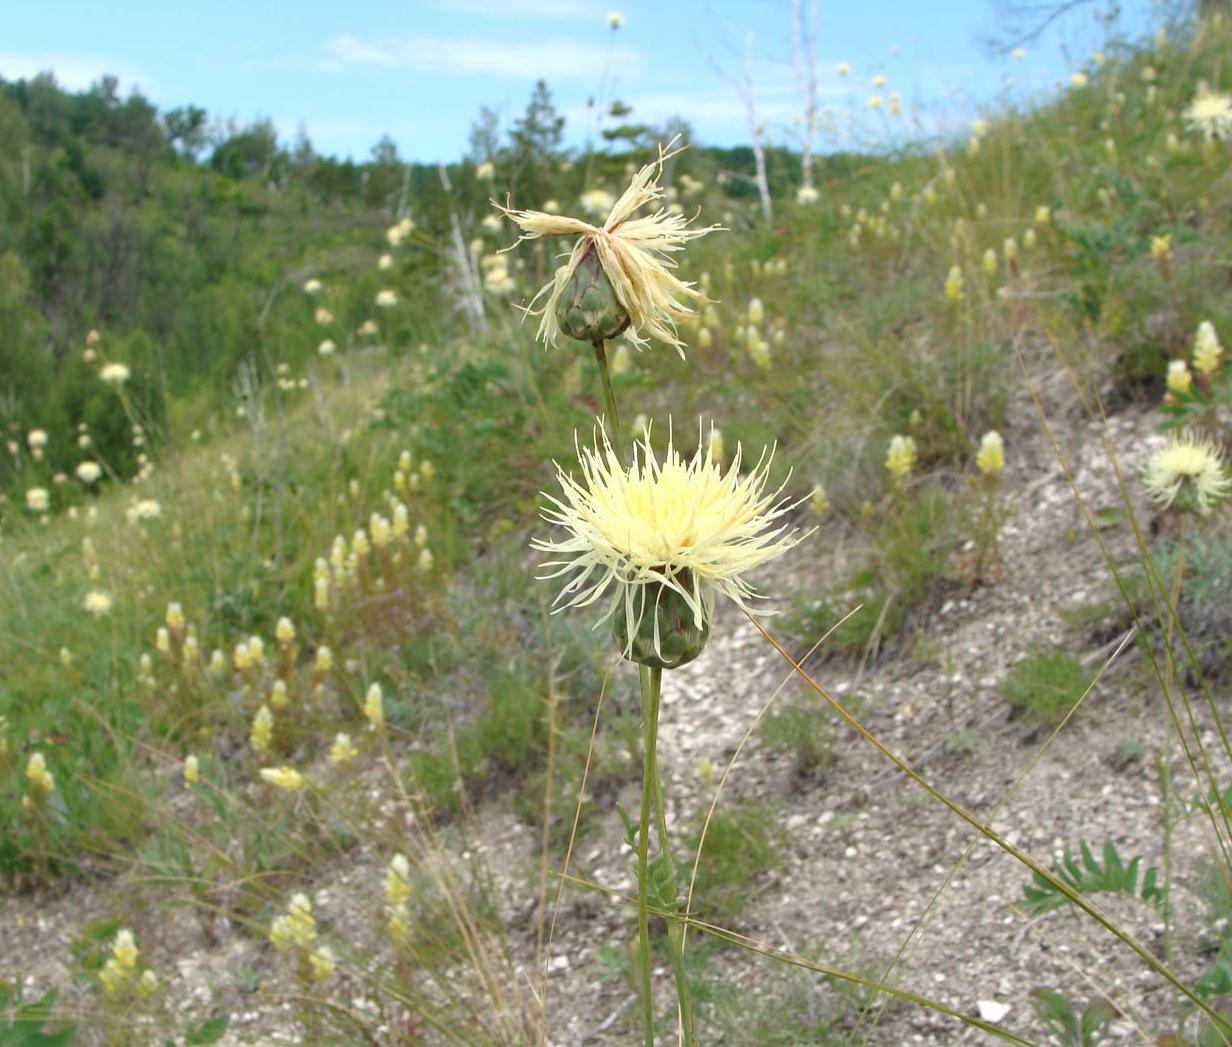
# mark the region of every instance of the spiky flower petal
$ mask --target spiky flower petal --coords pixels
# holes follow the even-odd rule
[[[524,311],[540,317],[537,337],[554,346],[561,331],[556,310],[579,267],[591,254],[595,254],[630,322],[629,338],[639,349],[654,337],[683,351],[676,327],[678,321],[695,314],[687,300],[701,301],[705,298],[695,285],[675,277],[673,255],[682,250],[689,241],[721,227],[688,228],[690,219],[659,206],[653,213],[635,219],[636,212],[645,205],[658,204],[665,194],[659,183],[665,161],[678,153],[673,144],[661,149],[658,159],[642,167],[634,176],[629,187],[613,205],[605,222],[599,227],[579,219],[533,210],[514,210],[498,204],[493,204],[524,231],[518,242],[556,236],[578,236],[565,264],[556,270],[553,279],[538,292]]]
[[[595,447],[578,448],[582,476],[578,481],[557,465],[562,498],[547,496],[554,507],[544,511],[544,518],[570,532],[560,540],[533,540],[534,548],[561,557],[545,563],[548,578],[567,577],[555,603],[561,606],[588,606],[606,596],[609,604],[599,624],[620,613],[627,652],[647,611],[653,613],[663,593],[671,592],[682,602],[697,629],[709,625],[715,593],[723,593],[747,611],[756,593],[743,575],[796,545],[805,536],[780,520],[797,504],[779,497],[783,488],[765,491],[772,453],[765,453],[749,473],[740,476],[742,451],[738,444],[730,465],[725,468],[713,457],[712,445],[699,434],[699,449],[690,460],[681,456],[670,437],[663,462],[655,458],[648,431],[634,447],[632,464],[626,467],[602,431]],[[661,653],[662,638],[655,634],[652,646]]]

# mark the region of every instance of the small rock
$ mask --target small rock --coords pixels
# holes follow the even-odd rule
[[[989,999],[982,999],[977,1001],[977,1011],[980,1018],[985,1021],[995,1024],[1001,1022],[1011,1009],[1010,1005]]]

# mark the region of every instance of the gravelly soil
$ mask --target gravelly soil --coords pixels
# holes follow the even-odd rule
[[[1073,722],[1052,741],[1010,711],[997,686],[1014,660],[1059,644],[1099,667],[1117,641],[1082,635],[1061,613],[1109,597],[1108,569],[1036,417],[1024,403],[1006,427],[1008,500],[1001,545],[1002,574],[994,583],[954,590],[917,629],[912,644],[868,666],[812,661],[818,682],[841,703],[858,697],[864,725],[946,794],[1045,865],[1060,846],[1115,840],[1122,854],[1162,863],[1160,758],[1177,758],[1159,696],[1146,685],[1141,656],[1131,644],[1108,669]],[[779,860],[756,880],[732,929],[764,944],[878,978],[914,927],[920,927],[889,979],[968,1015],[998,1003],[1000,1025],[1033,1042],[1047,1042],[1047,1031],[1033,1013],[1030,992],[1043,985],[1083,1000],[1105,994],[1121,1009],[1109,1039],[1150,1043],[1177,1026],[1176,999],[1126,946],[1068,907],[1032,919],[1014,906],[1030,876],[1024,868],[927,795],[854,731],[839,726],[824,781],[801,780],[784,754],[765,748],[753,733],[721,797],[720,809],[751,801],[776,812],[783,839]],[[210,943],[191,912],[134,906],[135,888],[102,881],[72,884],[65,894],[9,898],[2,913],[0,976],[25,976],[34,991],[58,985],[74,996],[64,962],[70,943],[86,920],[123,911],[148,947],[178,1009],[226,1008],[234,1017],[224,1044],[312,1043],[295,1029],[294,1006],[266,987],[238,993],[234,975],[244,968],[276,982],[269,947],[228,926]],[[714,795],[715,783],[767,700],[820,703],[751,624],[726,607],[703,657],[665,677],[660,757],[677,838],[696,825]],[[549,953],[549,1042],[560,1045],[638,1043],[630,991],[610,959],[634,935],[629,909],[600,893],[566,889]],[[850,999],[822,976],[729,947],[712,955],[705,973],[752,1007],[781,1000],[848,1030],[857,1016]],[[514,934],[515,963],[529,971],[534,924],[525,902],[538,859],[538,837],[495,799],[478,812],[468,836],[491,870]],[[1200,818],[1178,825],[1173,963],[1190,980],[1206,968],[1205,912],[1192,885],[1213,845]],[[1082,496],[1094,513],[1123,504],[1097,429],[1057,396],[1051,420]],[[920,1007],[896,1003],[862,1021],[855,1041],[878,1044],[982,1042],[987,1034]],[[625,895],[633,893],[632,862],[613,811],[599,809],[571,861],[573,874]],[[362,926],[352,897],[380,895],[377,859],[363,854],[322,876],[317,912],[335,927]],[[1107,432],[1131,485],[1156,438],[1152,413],[1128,411],[1110,419]],[[805,594],[835,570],[816,539],[795,551],[763,588]],[[1164,953],[1164,924],[1157,909],[1122,897],[1102,896],[1096,901],[1154,954]],[[1132,533],[1122,524],[1100,532],[1115,559],[1133,558]],[[728,1025],[705,1042],[758,1042]],[[1144,757],[1125,763],[1115,758],[1123,742],[1132,742]],[[656,991],[663,1007],[672,994],[665,969]],[[635,810],[637,789],[629,785],[619,799]],[[1179,789],[1193,792],[1177,762]]]

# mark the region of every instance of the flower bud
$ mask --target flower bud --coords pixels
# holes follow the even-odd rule
[[[627,616],[619,610],[613,617],[613,636],[623,655],[634,662],[651,668],[668,669],[678,668],[694,660],[705,647],[710,632],[710,615],[708,610],[699,629],[692,609],[681,594],[662,583],[645,586],[641,594],[643,612],[637,622],[636,633],[630,638]],[[693,586],[688,572],[681,572],[676,581],[687,590]]]
[[[573,338],[592,343],[617,337],[629,326],[630,318],[624,307],[619,301],[610,280],[597,256],[597,252],[592,248],[583,258],[574,271],[561,296],[557,309],[556,318],[562,332]]]

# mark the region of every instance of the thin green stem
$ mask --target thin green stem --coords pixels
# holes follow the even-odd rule
[[[596,360],[599,368],[603,389],[608,420],[612,433],[613,443],[621,439],[623,432],[611,382],[604,340],[597,340],[593,345]]]
[[[642,668],[643,688],[643,716],[647,726],[647,748],[645,752],[638,838],[638,928],[639,960],[641,971],[641,996],[644,1036],[646,1047],[654,1047],[654,1010],[652,990],[652,962],[649,933],[649,847],[651,805],[654,768],[650,704],[646,686],[646,669]],[[602,343],[596,343],[596,353],[602,360]]]
[[[649,707],[646,726],[646,760],[649,765],[660,851],[666,866],[666,879],[671,888],[673,903],[678,901],[675,863],[671,855],[662,787],[657,765],[657,732],[662,680],[662,668],[641,666],[641,679],[644,705]],[[680,1022],[686,1047],[693,1047],[697,1042],[690,995],[684,962],[685,942],[683,926],[675,920],[668,920],[668,931],[678,998]]]

